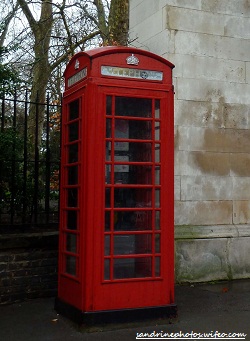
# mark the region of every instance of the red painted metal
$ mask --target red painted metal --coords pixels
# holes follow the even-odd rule
[[[90,312],[162,306],[174,304],[174,221],[173,186],[174,180],[173,99],[172,72],[173,64],[166,60],[149,52],[127,47],[106,47],[78,53],[70,61],[65,72],[65,92],[63,98],[62,131],[60,217],[59,278],[58,299],[84,312]]]

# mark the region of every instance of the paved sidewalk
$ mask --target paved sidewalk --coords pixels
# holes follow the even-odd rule
[[[68,341],[72,340],[76,341],[80,340],[85,341],[125,341],[136,340],[137,333],[143,333],[162,332],[175,333],[180,331],[184,334],[194,332],[198,333],[211,332],[230,333],[228,332],[248,334],[244,339],[250,341],[250,279],[228,282],[223,282],[215,284],[203,284],[179,286],[176,287],[176,301],[178,308],[179,315],[177,319],[171,323],[150,321],[138,324],[129,324],[117,326],[108,326],[87,332],[83,328],[79,329],[76,325],[59,315],[54,310],[54,298],[32,300],[27,302],[5,306],[0,306],[0,341]]]

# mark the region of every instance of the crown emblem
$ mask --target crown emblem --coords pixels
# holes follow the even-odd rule
[[[139,64],[139,60],[136,56],[135,57],[133,53],[132,55],[126,58],[127,64],[130,65],[137,65]]]
[[[75,63],[74,68],[77,69],[79,68],[80,64],[78,59],[76,59]]]

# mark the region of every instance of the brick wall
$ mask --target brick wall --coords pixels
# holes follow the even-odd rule
[[[18,233],[2,234],[0,237],[0,304],[7,304],[34,298],[56,296],[57,290],[57,278],[58,232],[41,232],[29,233]]]

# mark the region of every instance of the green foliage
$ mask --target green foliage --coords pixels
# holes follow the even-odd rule
[[[17,207],[21,205],[21,197],[23,180],[22,171],[22,163],[18,162],[15,162],[15,160],[21,160],[23,151],[22,148],[22,140],[16,131],[12,128],[6,128],[4,131],[0,132],[0,172],[1,176],[0,181],[0,211],[4,210],[5,208],[9,206],[12,199],[13,192],[15,195],[15,206]]]
[[[29,212],[30,216],[32,215],[35,197],[39,206],[41,212],[43,209],[46,193],[45,185],[46,181],[46,161],[47,152],[44,140],[39,151],[39,168],[37,180],[38,180],[38,191],[36,191],[35,184],[35,174],[34,151],[29,142],[27,146],[28,148],[27,171],[24,176],[24,138],[21,129],[16,129],[9,127],[0,132],[0,214],[7,215],[11,213],[20,218],[22,215],[23,207],[26,206],[26,213]],[[60,131],[55,131],[51,136],[50,153],[51,157],[50,168],[50,191],[49,196],[50,200],[57,202],[59,197],[59,150],[58,146],[60,142]],[[50,206],[50,210],[54,209]]]

